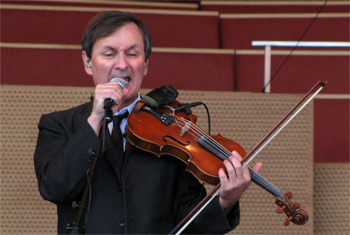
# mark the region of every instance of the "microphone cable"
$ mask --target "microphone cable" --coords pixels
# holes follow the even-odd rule
[[[208,131],[209,135],[211,132],[211,128],[210,113],[208,108],[206,104],[200,101],[196,102],[195,102],[184,104],[183,104],[175,109],[177,111],[183,110],[186,114],[189,114],[191,112],[190,109],[191,108],[201,105],[203,105],[206,110],[208,122]]]

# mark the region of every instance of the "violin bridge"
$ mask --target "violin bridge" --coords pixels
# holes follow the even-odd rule
[[[187,122],[186,123],[181,129],[180,135],[181,137],[185,135],[188,131],[190,128],[190,124],[191,123]]]

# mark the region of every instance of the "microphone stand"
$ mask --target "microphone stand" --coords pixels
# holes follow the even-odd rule
[[[108,123],[112,121],[113,114],[110,106],[104,106],[105,111],[103,121],[102,131],[99,138],[100,139],[99,146],[96,153],[92,152],[91,156],[92,160],[92,166],[88,169],[87,174],[87,181],[85,185],[82,197],[79,203],[73,202],[72,205],[73,209],[78,209],[75,220],[73,224],[67,223],[67,234],[85,234],[86,226],[87,219],[90,205],[91,195],[91,182],[95,171],[95,167],[99,158],[104,153],[106,132]]]

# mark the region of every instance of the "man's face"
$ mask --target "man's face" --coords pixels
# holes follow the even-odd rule
[[[95,85],[107,83],[114,77],[118,77],[122,78],[128,82],[127,87],[128,92],[123,102],[128,105],[133,102],[136,98],[144,77],[147,73],[147,65],[145,61],[144,45],[142,35],[136,24],[132,23],[128,23],[115,31],[114,33],[107,37],[98,39],[94,44],[91,59],[88,61],[84,51],[83,54],[83,60],[90,63],[91,68],[86,67],[86,71],[90,76],[92,74]]]

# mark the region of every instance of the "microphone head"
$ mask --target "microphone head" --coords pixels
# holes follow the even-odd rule
[[[113,78],[109,81],[112,82],[117,82],[122,89],[126,89],[128,82],[121,78],[117,77]]]

